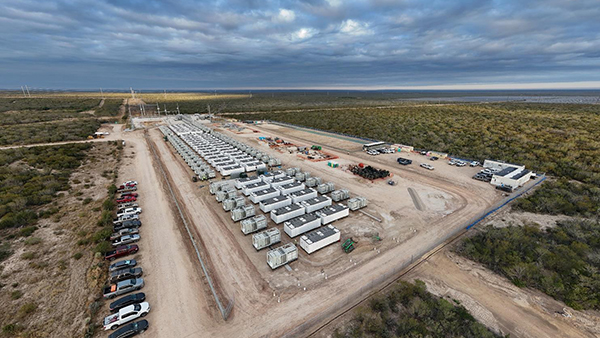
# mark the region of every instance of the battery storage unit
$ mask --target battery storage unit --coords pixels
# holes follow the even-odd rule
[[[263,182],[270,183],[273,179],[285,176],[285,173],[282,171],[277,170],[277,171],[266,172],[260,176]]]
[[[305,200],[305,201],[300,202],[301,205],[305,207],[307,213],[309,213],[324,208],[324,207],[332,205],[332,199],[326,196],[317,196],[317,197]]]
[[[276,209],[287,206],[291,204],[292,204],[292,199],[290,197],[286,196],[277,196],[261,201],[259,205],[260,209],[264,212],[267,213],[275,209]]]
[[[242,188],[242,192],[247,196],[248,196],[253,192],[266,189],[270,187],[269,183],[262,182],[258,182],[256,183],[250,184]]]
[[[308,199],[317,197],[317,191],[313,189],[309,188],[304,188],[306,189],[300,190],[291,194],[293,204],[294,203],[298,203],[302,201],[304,201]]]
[[[294,178],[287,176],[283,175],[285,176],[275,178],[270,182],[272,187],[277,187],[292,183],[295,181]]]
[[[316,212],[316,213],[321,219],[322,224],[325,225],[334,221],[349,216],[349,208],[342,204],[335,204],[324,208]]]
[[[294,182],[277,187],[281,192],[282,195],[288,195],[301,190],[305,189],[305,185],[304,184],[300,182],[294,181]]]
[[[255,191],[250,194],[250,199],[253,203],[257,203],[280,195],[280,191],[274,188],[271,187],[266,189]]]
[[[279,224],[295,217],[305,214],[305,208],[298,204],[294,203],[287,206],[273,210],[271,211],[270,215],[272,220],[277,224]]]
[[[257,176],[253,176],[249,177],[243,178],[238,178],[235,182],[235,187],[239,189],[241,189],[246,186],[251,184],[261,182],[261,179]]]
[[[256,250],[260,250],[264,248],[268,247],[281,241],[281,234],[278,228],[271,228],[256,234],[252,235],[252,239],[253,245]]]
[[[341,235],[339,230],[331,225],[328,225],[312,231],[302,236],[299,243],[300,247],[310,254],[314,252],[338,241],[340,241]]]
[[[295,260],[298,258],[298,250],[296,246],[292,243],[288,243],[267,252],[267,263],[273,270],[277,268]]]
[[[313,212],[308,214],[302,215],[289,220],[285,222],[283,228],[285,233],[292,238],[317,228],[321,226],[321,218]]]

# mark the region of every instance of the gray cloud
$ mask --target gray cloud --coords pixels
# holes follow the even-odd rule
[[[79,88],[124,88],[131,85],[142,88],[325,87],[362,86],[388,87],[472,83],[600,81],[600,8],[596,0],[531,0],[527,1],[503,0],[415,1],[366,0],[348,1],[337,0],[279,1],[272,0],[186,1],[45,1],[26,0],[17,2],[0,1],[0,87],[16,88],[25,83],[40,87]]]

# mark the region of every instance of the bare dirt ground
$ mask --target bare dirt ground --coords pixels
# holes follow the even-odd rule
[[[545,337],[599,337],[600,328],[591,314],[568,309],[573,316],[569,319],[555,312],[562,311],[565,305],[535,290],[519,288],[504,278],[492,272],[480,265],[453,253],[448,250],[444,250],[420,265],[403,278],[410,280],[419,279],[425,282],[429,291],[441,297],[458,300],[460,304],[466,307],[475,318],[491,329],[504,335],[509,334],[513,337],[540,338]]]
[[[353,301],[357,290],[367,290],[376,278],[411,260],[411,256],[417,256],[422,248],[436,243],[451,230],[461,226],[500,197],[487,185],[480,185],[468,179],[469,187],[414,170],[403,170],[382,162],[381,167],[388,167],[403,184],[393,187],[387,186],[384,181],[371,183],[341,170],[326,172],[325,164],[301,160],[295,155],[279,156],[287,166],[298,166],[306,170],[311,170],[340,187],[348,187],[353,194],[365,195],[373,201],[368,211],[384,216],[388,229],[378,225],[373,226],[387,234],[374,252],[374,245],[365,240],[362,250],[357,250],[348,256],[340,254],[335,245],[291,264],[292,272],[282,269],[271,271],[265,263],[265,252],[255,252],[250,243],[250,238],[242,235],[238,224],[234,224],[213,197],[206,192],[207,188],[190,182],[191,171],[163,140],[159,130],[151,130],[150,135],[179,195],[184,197],[185,210],[200,237],[223,293],[236,300],[231,318],[226,322],[220,319],[197,269],[190,267],[190,254],[181,249],[187,239],[169,218],[168,202],[147,158],[148,153],[138,132],[124,135],[128,145],[133,145],[136,153],[128,174],[137,179],[141,186],[140,196],[151,196],[142,199],[146,234],[142,229],[141,260],[143,266],[150,264],[145,291],[149,295],[153,310],[149,318],[153,327],[159,327],[165,331],[150,330],[150,336],[170,337],[174,318],[179,322],[178,329],[189,328],[178,336],[202,332],[207,336],[222,337],[276,337],[288,334],[304,336],[310,332],[290,331],[307,321],[317,323],[324,319],[323,312],[330,314]],[[418,192],[426,208],[423,212],[416,210],[407,189],[410,185]],[[164,263],[155,263],[154,258],[148,259],[148,250],[160,249],[160,255],[180,257]],[[349,219],[363,224],[374,223],[365,216],[354,213]],[[365,161],[359,156],[338,153],[350,162]],[[361,227],[344,226],[349,223],[336,222],[335,226],[359,232]],[[162,226],[158,227],[152,224],[161,217]],[[157,239],[155,245],[144,243],[153,238]],[[165,238],[176,243],[172,245],[164,245]],[[384,206],[389,203],[396,206],[386,211]],[[319,272],[325,262],[327,274]],[[167,278],[181,275],[188,277]],[[192,289],[196,294],[188,294]],[[470,176],[465,170],[463,175]]]

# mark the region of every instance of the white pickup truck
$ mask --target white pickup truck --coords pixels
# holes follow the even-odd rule
[[[133,214],[140,214],[142,211],[143,210],[139,207],[132,207],[128,208],[120,209],[116,212],[117,216]]]
[[[136,319],[140,317],[146,316],[150,310],[150,306],[148,302],[142,302],[142,303],[130,305],[119,310],[119,312],[106,317],[103,322],[104,330],[110,330],[108,329],[116,330],[119,326]]]

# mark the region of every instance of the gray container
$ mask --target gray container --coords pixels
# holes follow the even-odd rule
[[[246,206],[239,207],[233,210],[232,209],[231,217],[234,222],[240,221],[247,218],[255,216],[255,210],[253,206],[251,205],[244,205]]]
[[[321,184],[322,180],[320,177],[310,177],[306,179],[305,185],[308,187],[316,187],[316,186]]]
[[[230,211],[242,206],[246,205],[246,199],[242,196],[237,196],[223,201],[223,209],[226,211]]]
[[[328,183],[321,184],[317,186],[317,191],[322,194],[325,194],[334,191],[335,188],[333,183],[332,182],[328,182]]]
[[[346,189],[339,189],[341,190],[336,190],[331,193],[331,197],[334,202],[338,202],[349,198],[350,195],[348,190]]]
[[[265,216],[263,215],[260,215],[245,219],[241,221],[241,231],[246,235],[263,229],[267,227],[267,220]]]
[[[366,207],[368,203],[367,199],[363,197],[354,197],[356,198],[349,199],[347,203],[350,210],[355,211],[362,208]]]
[[[252,238],[253,245],[257,251],[267,247],[280,242],[281,240],[281,235],[280,231],[276,228],[271,228],[266,230],[259,233],[253,235]]]

